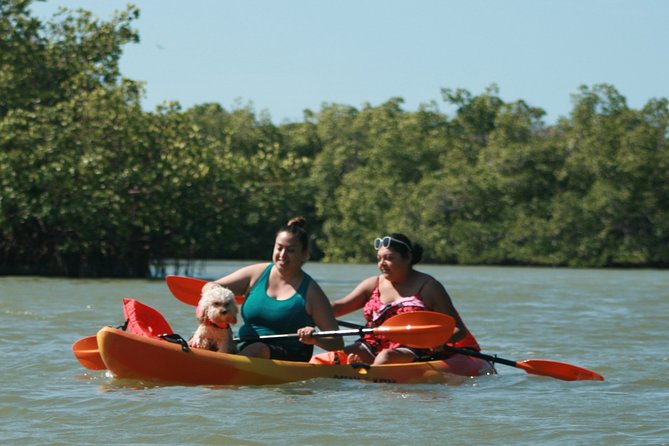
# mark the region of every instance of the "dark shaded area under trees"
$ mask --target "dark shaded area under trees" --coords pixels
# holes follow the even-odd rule
[[[669,155],[667,144],[669,110],[667,98],[652,99],[635,111],[612,85],[583,86],[574,96],[571,114],[550,127],[541,120],[545,112],[522,101],[505,103],[494,84],[478,96],[464,90],[443,89],[442,100],[454,111],[452,117],[439,111],[436,101],[413,112],[404,111],[401,97],[358,109],[344,104],[324,104],[319,112],[305,111],[303,121],[277,125],[248,105],[229,111],[216,104],[202,104],[183,111],[176,103],[167,103],[150,113],[141,109],[142,83],[123,78],[117,65],[124,45],[140,39],[131,25],[140,12],[132,6],[105,22],[86,12],[65,12],[46,24],[30,15],[30,1],[6,0],[0,6],[0,274],[133,277],[149,276],[151,263],[173,259],[268,259],[275,229],[296,214],[306,216],[315,242],[314,258],[339,262],[372,260],[371,239],[391,231],[405,232],[426,246],[425,262],[463,264],[542,265],[586,267],[627,266],[666,267],[669,263]]]

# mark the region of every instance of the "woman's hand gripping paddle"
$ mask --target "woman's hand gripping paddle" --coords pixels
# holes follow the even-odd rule
[[[409,313],[404,313],[391,317],[378,327],[368,328],[364,327],[348,330],[337,330],[316,332],[311,336],[316,337],[351,336],[355,335],[359,336],[370,333],[381,336],[409,347],[420,348],[428,348],[442,345],[447,342],[453,334],[455,323],[453,318],[445,314],[426,311],[418,311]],[[282,334],[236,338],[235,340],[245,342],[268,339],[276,339],[299,338],[297,333]]]

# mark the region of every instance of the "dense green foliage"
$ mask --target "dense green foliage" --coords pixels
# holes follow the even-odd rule
[[[652,99],[640,110],[631,109],[618,91],[610,85],[583,86],[574,96],[571,114],[550,127],[541,120],[545,112],[522,101],[505,103],[494,84],[477,97],[464,90],[442,90],[442,99],[453,114],[442,113],[435,101],[414,112],[403,111],[401,98],[361,109],[339,104],[324,104],[319,112],[305,111],[303,122],[276,125],[249,105],[227,110],[216,104],[203,104],[184,111],[176,104],[166,104],[149,113],[141,108],[142,84],[123,78],[117,65],[124,45],[140,38],[131,26],[139,11],[131,6],[105,23],[83,11],[65,12],[46,24],[31,16],[27,0],[4,0],[0,5],[0,273],[60,274],[78,276],[147,276],[151,262],[172,258],[268,258],[275,229],[296,214],[307,216],[315,243],[313,256],[330,261],[368,261],[374,258],[370,240],[387,232],[402,231],[423,244],[427,262],[471,264],[528,264],[586,266],[669,266],[669,158],[668,137],[669,109],[668,99]]]

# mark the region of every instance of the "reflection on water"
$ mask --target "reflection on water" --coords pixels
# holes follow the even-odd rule
[[[566,382],[534,375],[503,365],[496,365],[499,375],[464,379],[462,385],[380,385],[344,380],[315,380],[278,386],[252,387],[187,387],[116,381],[104,373],[83,370],[69,348],[76,339],[94,334],[99,327],[123,323],[121,299],[131,296],[163,312],[175,331],[187,337],[195,328],[194,310],[172,297],[162,280],[84,280],[0,277],[0,314],[3,391],[0,400],[0,437],[4,444],[283,444],[287,441],[306,444],[396,444],[420,441],[424,444],[499,444],[500,438],[505,443],[538,444],[667,444],[669,409],[669,338],[665,327],[669,310],[669,272],[648,270],[579,270],[534,268],[453,267],[429,265],[421,268],[443,281],[464,319],[487,352],[510,360],[545,359],[564,361],[604,373],[606,382]],[[328,265],[309,263],[306,268],[331,298],[341,297],[365,277],[376,274],[376,265]],[[211,262],[202,265],[200,278],[217,278],[241,266],[243,262]],[[352,322],[363,321],[359,311],[343,318]]]

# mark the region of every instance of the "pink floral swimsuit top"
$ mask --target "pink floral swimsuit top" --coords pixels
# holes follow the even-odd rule
[[[384,304],[380,299],[380,292],[377,278],[377,285],[363,308],[363,313],[369,327],[376,327],[381,325],[385,321],[391,317],[399,314],[423,310],[428,310],[420,295],[420,291],[426,283],[423,284],[415,296],[401,297],[388,304]],[[376,354],[383,349],[399,347],[401,344],[389,340],[382,336],[376,336],[372,334],[367,334],[363,336],[365,344]]]
[[[379,281],[377,277],[377,284],[370,297],[363,308],[363,313],[367,323],[367,327],[376,327],[381,325],[386,320],[393,316],[403,313],[425,310],[431,310],[425,304],[422,299],[420,293],[423,288],[429,279],[422,285],[415,296],[401,297],[388,304],[384,304],[380,299]],[[401,344],[389,340],[382,336],[377,336],[373,334],[365,334],[362,339],[367,346],[374,355],[378,354],[381,350],[391,348],[399,348]],[[458,342],[446,344],[458,348],[470,348],[480,352],[480,347],[471,332],[468,329],[465,337]],[[410,349],[417,352],[428,352],[433,349]]]

